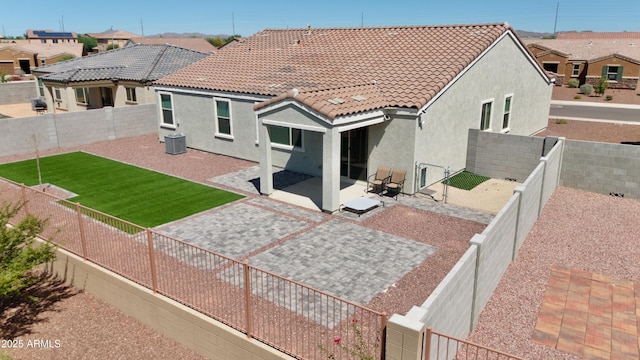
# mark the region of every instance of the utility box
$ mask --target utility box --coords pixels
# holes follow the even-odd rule
[[[166,153],[174,155],[181,154],[186,152],[186,139],[184,134],[171,134],[164,137],[165,141],[165,149]]]

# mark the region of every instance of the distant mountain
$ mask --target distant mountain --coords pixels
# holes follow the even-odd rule
[[[219,37],[223,39],[225,39],[231,35],[222,34],[214,35],[203,34],[198,32],[192,33],[178,33],[168,32],[166,33],[159,34],[153,35],[148,35],[145,37],[149,37],[172,38],[212,38]]]
[[[540,32],[533,32],[521,30],[515,30],[518,36],[523,39],[528,39],[535,38],[540,39],[540,38],[552,36],[554,34],[547,32],[542,33]]]

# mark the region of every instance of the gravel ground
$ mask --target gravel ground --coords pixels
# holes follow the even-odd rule
[[[553,88],[552,99],[555,100],[585,102],[591,102],[607,104],[631,104],[640,105],[640,94],[636,93],[636,91],[632,90],[607,89],[604,96],[588,96],[581,94],[579,88],[569,88],[565,86],[556,86]],[[608,101],[605,100],[607,95],[612,96],[612,100]],[[580,98],[576,100],[575,96],[580,96]]]
[[[573,359],[577,357],[531,342],[531,338],[552,265],[570,268],[575,268],[610,276],[614,279],[640,283],[640,268],[637,263],[640,253],[640,223],[637,218],[640,213],[640,201],[633,199],[618,198],[559,186],[554,193],[537,222],[527,237],[515,261],[511,264],[481,315],[477,327],[470,338],[472,341],[529,359]]]

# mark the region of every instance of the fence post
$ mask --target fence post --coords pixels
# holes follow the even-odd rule
[[[244,275],[245,291],[245,303],[246,325],[247,338],[252,338],[252,323],[251,300],[251,290],[250,273],[249,264],[245,261],[243,264]]]
[[[79,203],[75,203],[78,220],[78,224],[79,228],[81,244],[82,249],[82,253],[84,260],[87,260],[87,255],[86,240],[85,236],[84,225],[81,212],[81,208]]]
[[[25,211],[25,215],[29,215],[28,203],[27,199],[26,188],[25,184],[21,184],[22,196],[23,206]]]
[[[426,360],[430,360],[431,350],[431,345],[432,329],[431,327],[427,327],[426,332],[425,359]]]
[[[152,282],[152,289],[154,293],[157,293],[157,277],[155,261],[155,255],[153,243],[153,237],[151,229],[147,228],[147,235],[149,251],[150,265],[151,274]]]
[[[386,312],[383,312],[382,314],[380,334],[381,344],[381,359],[385,359],[386,349],[386,328],[387,330],[388,317]]]

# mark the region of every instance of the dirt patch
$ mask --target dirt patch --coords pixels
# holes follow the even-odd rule
[[[614,143],[618,144],[623,143],[636,142],[640,141],[640,125],[599,122],[594,122],[574,120],[570,120],[558,121],[554,119],[549,119],[547,129],[535,135],[540,137],[551,136],[565,137],[567,139],[600,142]]]
[[[571,88],[564,86],[554,86],[552,94],[552,100],[599,103],[606,104],[625,104],[640,105],[640,94],[635,90],[607,89],[604,96],[597,96],[593,95],[589,96],[580,93],[580,88]],[[606,101],[606,96],[610,96],[613,98],[609,101]]]

